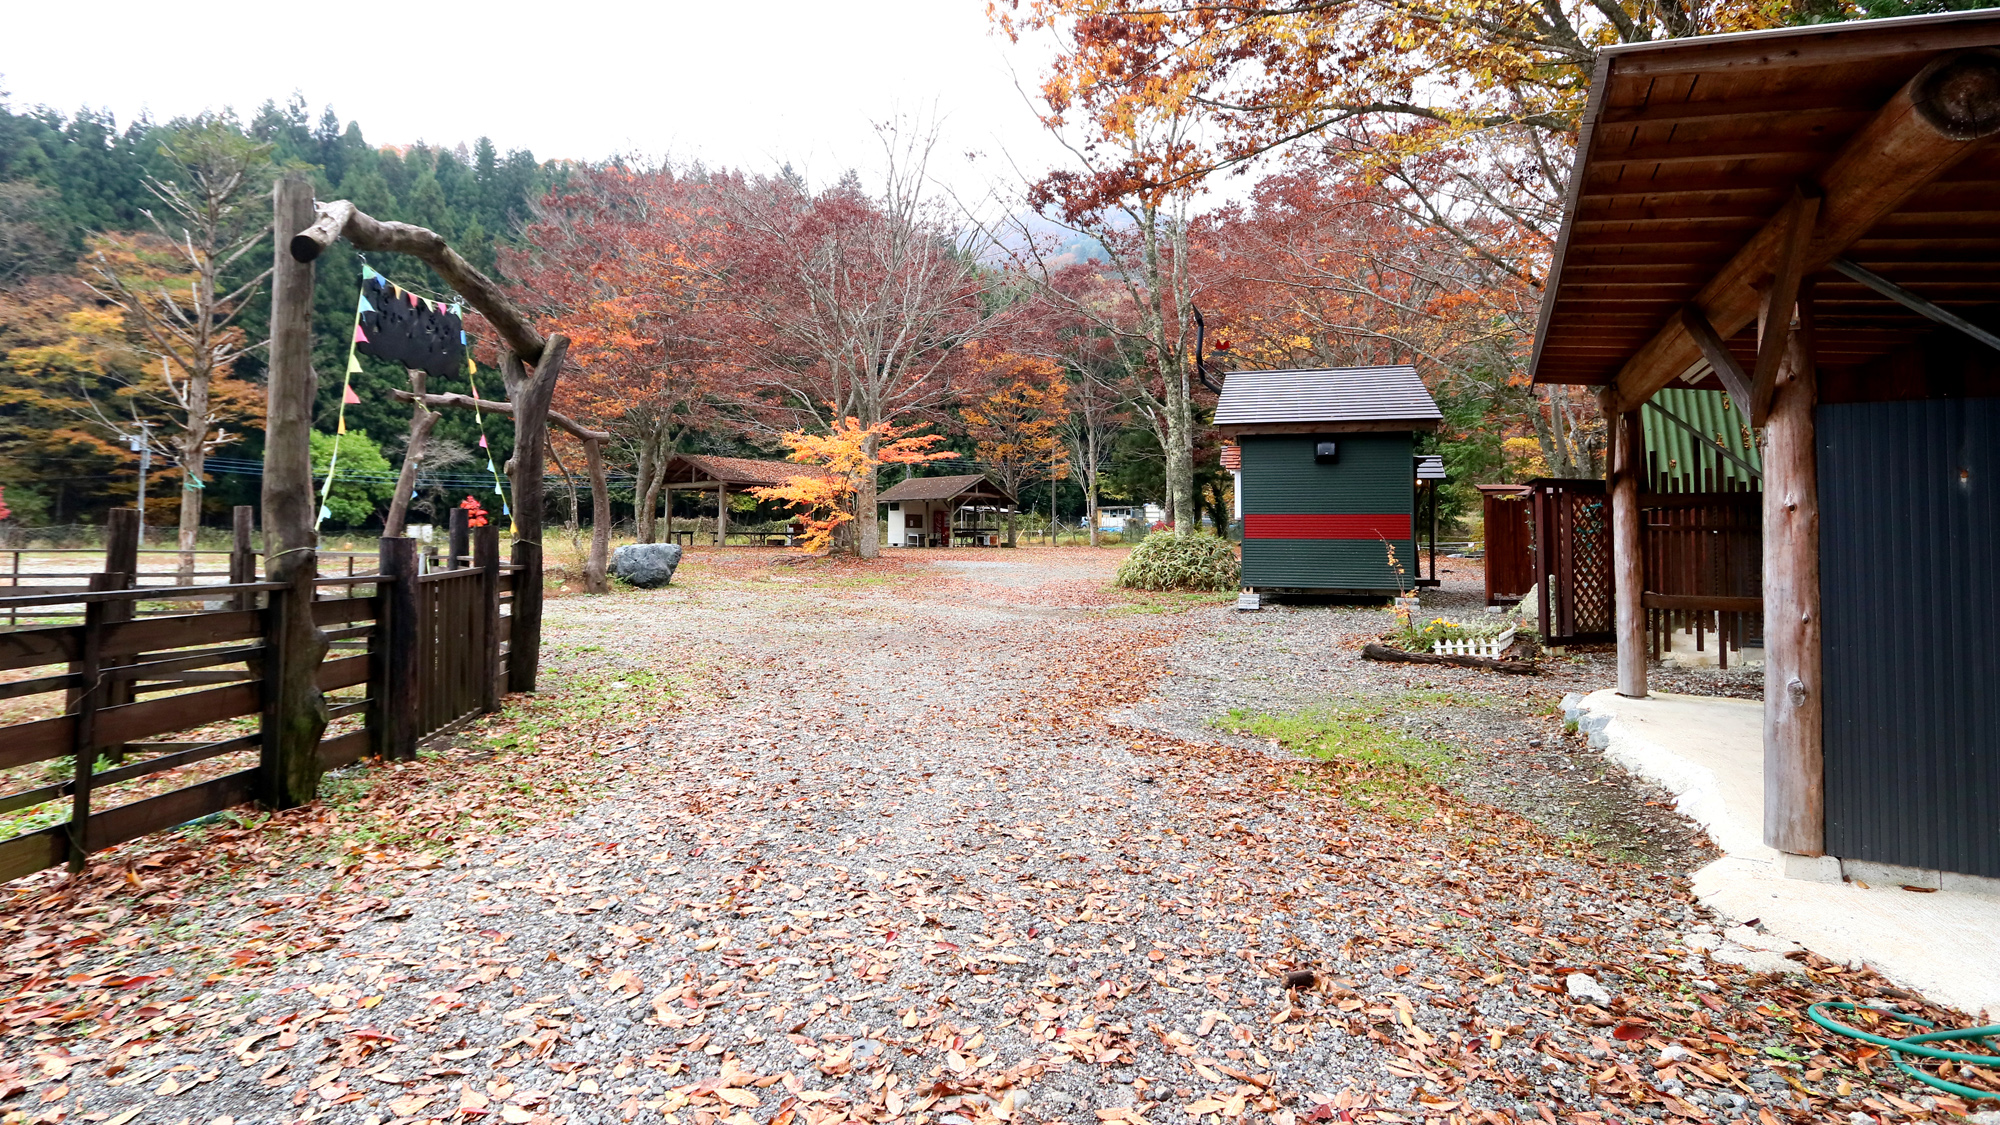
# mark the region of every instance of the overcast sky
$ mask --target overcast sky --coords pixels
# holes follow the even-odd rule
[[[1007,173],[1003,153],[1037,172],[1062,160],[1015,86],[1035,87],[1046,48],[1013,45],[989,31],[984,0],[767,0],[763,3],[674,0],[652,3],[570,0],[533,4],[335,4],[219,2],[177,5],[114,0],[78,9],[62,3],[11,5],[0,41],[0,84],[10,107],[107,108],[124,124],[142,111],[162,119],[231,105],[246,118],[263,100],[303,92],[315,120],[327,103],[376,145],[422,141],[450,146],[488,135],[503,149],[529,147],[537,157],[594,160],[625,151],[764,171],[786,161],[823,183],[851,166],[868,173],[882,151],[871,124],[899,114],[941,118],[943,138],[933,173],[966,192]]]

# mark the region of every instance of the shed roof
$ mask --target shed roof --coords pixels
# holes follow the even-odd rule
[[[670,486],[714,482],[734,487],[776,486],[796,477],[826,475],[826,470],[820,467],[791,462],[696,454],[678,454],[671,458],[665,470],[665,479]]]
[[[1413,367],[1405,365],[1351,368],[1235,371],[1227,373],[1215,414],[1215,426],[1225,434],[1308,432],[1317,429],[1437,429],[1442,415]]]
[[[1672,325],[1690,306],[1705,309],[1741,365],[1753,360],[1755,324],[1741,319],[1760,277],[1769,282],[1767,231],[1798,190],[1822,198],[1805,269],[1815,276],[1816,352],[1821,364],[1858,364],[1885,354],[1934,328],[1929,320],[1828,265],[1843,257],[1942,306],[1959,309],[2000,299],[2000,148],[1983,142],[1966,154],[1914,156],[1890,142],[1906,117],[1929,121],[1935,111],[1901,92],[1927,65],[1963,48],[2000,46],[2000,11],[1985,10],[1622,45],[1601,50],[1581,126],[1562,228],[1540,314],[1531,374],[1538,383],[1618,386],[1627,409],[1666,378],[1708,384],[1709,365]]]
[[[943,476],[913,477],[900,482],[878,494],[877,502],[892,503],[907,501],[937,501],[967,499],[993,499],[1002,501],[1011,506],[1015,504],[1015,499],[983,474],[974,473]]]

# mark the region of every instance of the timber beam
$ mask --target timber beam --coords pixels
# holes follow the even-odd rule
[[[398,222],[377,220],[358,210],[349,200],[314,205],[319,216],[312,225],[290,238],[286,248],[297,262],[311,262],[336,240],[344,237],[359,250],[410,254],[427,264],[490,323],[505,345],[531,367],[540,361],[546,342],[496,284],[456,252],[438,234],[423,227]]]
[[[512,403],[481,399],[457,393],[437,394],[422,394],[395,388],[391,393],[397,400],[421,403],[428,408],[453,407],[482,410],[511,416],[515,411]],[[558,412],[549,411],[548,420],[584,442],[608,442],[612,436],[609,432],[589,429]]]
[[[1818,179],[1817,191],[1802,191],[1743,245],[1698,294],[1693,305],[1711,325],[1718,340],[1727,340],[1755,321],[1794,269],[1799,278],[1821,271],[1916,192],[1965,158],[2000,131],[2000,53],[1985,49],[1940,55],[1904,85],[1842,149]],[[1627,361],[1611,384],[1607,408],[1614,415],[1634,410],[1660,389],[1709,358],[1687,327],[1688,316],[1676,315]],[[1774,378],[1785,346],[1760,349],[1758,374]],[[1765,338],[1788,336],[1790,304],[1774,303],[1787,327]],[[1785,262],[1787,243],[1794,247],[1791,263]],[[1757,386],[1750,386],[1755,411]]]

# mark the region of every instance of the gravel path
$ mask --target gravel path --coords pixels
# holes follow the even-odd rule
[[[503,1121],[516,1125],[666,1120],[701,1125],[1153,1121],[1804,1121],[1880,1105],[1872,1081],[1792,1033],[1796,982],[1702,959],[1716,931],[1690,905],[1681,876],[1704,843],[1561,731],[1552,701],[1595,666],[1521,685],[1477,672],[1363,664],[1354,651],[1387,622],[1380,609],[1283,608],[1241,615],[1207,602],[1109,593],[1111,553],[1022,550],[973,559],[916,551],[875,566],[779,565],[770,552],[693,552],[674,588],[549,603],[553,691],[617,691],[649,671],[700,677],[708,702],[659,711],[636,701],[597,737],[602,785],[576,816],[404,866],[331,902],[230,900],[210,928],[323,925],[319,949],[230,982],[234,998],[176,1026],[185,982],[160,993],[153,1026],[81,1042],[14,1024],[0,1062],[5,1120],[213,1123]],[[1334,705],[1454,749],[1443,786],[1425,788],[1426,812],[1403,820],[1357,809],[1285,750],[1213,729],[1224,711],[1283,712]],[[156,973],[174,947],[150,947],[119,970]]]

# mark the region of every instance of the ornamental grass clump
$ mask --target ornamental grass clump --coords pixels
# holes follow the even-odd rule
[[[1197,590],[1224,591],[1239,588],[1241,572],[1233,544],[1227,540],[1203,534],[1182,537],[1169,534],[1148,535],[1137,545],[1116,573],[1116,585],[1123,587],[1147,590]]]

